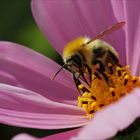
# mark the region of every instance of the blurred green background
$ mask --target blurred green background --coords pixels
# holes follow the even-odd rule
[[[54,50],[47,41],[47,40],[43,35],[36,24],[33,18],[31,11],[31,0],[0,0],[0,20],[1,18],[0,25],[0,40],[5,40],[15,42],[21,44],[22,44],[35,50],[45,55],[54,59],[54,60],[58,60],[57,58],[59,57]]]
[[[10,41],[18,43],[26,46],[27,47],[31,48],[51,58],[60,63],[61,62],[61,58],[55,51],[47,41],[47,40],[43,35],[36,24],[33,18],[31,11],[31,4],[30,6],[31,1],[29,0],[0,0],[0,40],[6,41]],[[15,135],[19,133],[27,133],[40,137],[59,132],[63,131],[65,130],[42,130],[22,128],[9,126],[0,124],[0,140],[9,140]],[[140,119],[137,119],[129,128],[124,131],[120,133],[114,138],[111,139],[114,140],[140,140]]]
[[[58,62],[60,62],[61,58],[60,57],[51,46],[47,41],[47,40],[41,32],[35,22],[32,15],[31,10],[31,0],[0,0],[0,40],[3,41],[9,41],[18,43],[35,50],[53,59]],[[51,131],[31,129],[26,129],[22,128],[14,127],[9,126],[0,124],[0,140],[10,140],[11,137],[19,133],[24,132],[32,134],[36,136],[44,136],[49,134],[59,132],[57,131],[62,131],[64,130]]]

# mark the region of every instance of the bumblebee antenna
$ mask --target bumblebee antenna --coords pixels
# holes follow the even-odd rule
[[[91,42],[95,42],[94,41],[101,38],[106,35],[110,34],[123,26],[124,26],[125,22],[126,21],[121,21],[123,22],[119,22],[108,28],[104,31],[95,36],[95,37],[87,42],[88,43],[83,44],[83,46],[84,46],[91,43]]]
[[[55,78],[58,74],[66,65],[65,63],[63,66],[62,64],[62,66],[54,75],[51,79],[52,80],[56,79]]]

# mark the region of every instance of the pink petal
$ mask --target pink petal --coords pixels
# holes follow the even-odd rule
[[[134,50],[132,56],[133,58],[132,63],[131,67],[132,65],[132,73],[135,75],[140,75],[140,13],[139,11],[138,24],[137,22],[137,27],[135,27],[136,29],[135,37],[133,49]]]
[[[60,66],[56,64],[56,63],[42,55],[29,49],[17,44],[8,42],[0,42],[0,73],[1,79],[0,77],[0,82],[25,88],[36,92],[42,94],[40,95],[46,96],[50,99],[61,102],[68,102],[74,105],[73,101],[78,98],[77,97],[77,92],[71,74],[65,70],[63,70],[53,82],[51,78],[56,72],[60,67]]]
[[[112,6],[113,0],[112,2],[108,1],[99,1],[101,0],[95,1],[55,1],[41,0],[43,1],[37,0],[32,0],[32,11],[36,21],[41,29],[43,31],[47,38],[56,50],[60,53],[62,53],[63,48],[67,42],[68,42],[80,36],[88,36],[93,38],[94,36],[113,24],[120,22],[116,18],[116,13],[114,16],[114,9],[113,11]],[[125,37],[123,29],[120,29],[120,30],[105,37],[105,41],[106,40],[112,44],[118,51],[119,52],[122,63],[125,63]],[[115,5],[117,5],[121,11],[122,5],[120,8],[120,2],[115,2]]]
[[[41,95],[38,94],[32,91],[12,86],[1,84],[0,85],[0,123],[23,127],[37,128],[44,129],[49,129],[68,128],[81,126],[86,124],[88,120],[85,116],[85,112],[81,109],[75,106],[70,105],[56,102],[50,100]]]
[[[122,130],[129,126],[134,120],[140,116],[140,107],[139,109],[140,103],[140,89],[135,89],[131,95],[126,96],[119,101],[105,108],[96,114],[92,121],[86,126],[82,129],[77,137],[70,139],[73,140],[102,140],[110,138],[114,136],[117,132]]]
[[[114,15],[118,21],[124,21],[125,17],[124,16],[124,4],[123,6],[124,2],[121,0],[110,0],[111,2],[111,3],[113,10]]]
[[[11,85],[18,86],[21,87],[19,86],[23,87],[22,86],[18,80],[16,79],[17,78],[12,75],[4,71],[0,70],[0,83],[5,83]]]
[[[72,136],[76,136],[76,134],[82,129],[78,128],[80,129],[76,129],[69,131],[60,133],[51,135],[40,139],[38,140],[69,140]]]
[[[139,63],[140,59],[139,61],[140,51],[138,43],[139,45],[140,43],[139,39],[140,35],[139,33],[140,19],[140,11],[139,4],[140,6],[140,1],[129,1],[125,0],[127,1],[123,1],[124,5],[124,12],[125,16],[124,14],[126,21],[126,48],[127,64],[130,64],[132,66],[132,70],[133,74],[136,74],[136,71],[138,75],[137,69],[138,70],[137,68],[136,68]],[[134,69],[133,67],[134,65]]]
[[[13,137],[11,140],[38,140],[38,138],[36,138],[28,134],[21,133],[23,134],[19,134]]]

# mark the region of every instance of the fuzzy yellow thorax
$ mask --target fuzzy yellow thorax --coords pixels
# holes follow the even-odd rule
[[[80,37],[70,42],[64,47],[63,52],[63,56],[66,57],[70,54],[77,52],[80,50],[84,49],[85,48],[81,46],[85,43],[87,42],[85,41],[89,39],[87,37],[87,39],[83,37]]]

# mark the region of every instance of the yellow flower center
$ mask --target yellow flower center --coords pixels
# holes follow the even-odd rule
[[[95,112],[112,103],[120,99],[121,97],[130,93],[130,91],[136,87],[140,87],[140,77],[136,76],[132,76],[130,70],[129,72],[129,67],[128,65],[124,67],[119,67],[118,65],[115,69],[113,74],[112,74],[107,71],[105,73],[108,78],[108,82],[107,83],[102,75],[101,74],[99,79],[97,76],[93,75],[92,76],[91,86],[86,86],[83,84],[79,85],[79,89],[80,91],[84,91],[81,96],[78,97],[78,106],[83,108],[88,116],[90,120],[94,115]],[[87,90],[82,90],[85,89]]]

